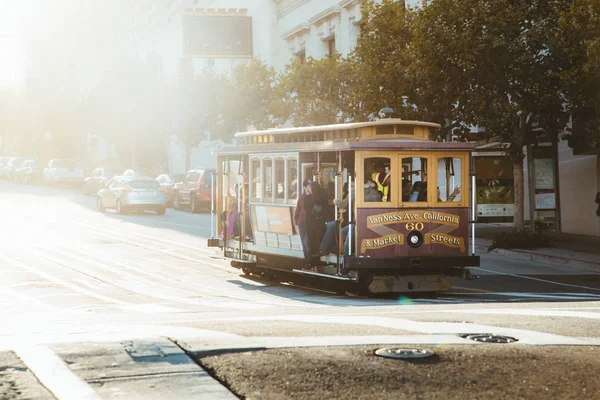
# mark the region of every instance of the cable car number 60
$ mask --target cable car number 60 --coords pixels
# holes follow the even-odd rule
[[[406,230],[411,231],[415,230],[420,231],[422,231],[424,228],[424,224],[420,222],[414,223],[410,222],[412,223],[407,223],[405,227],[406,227]]]

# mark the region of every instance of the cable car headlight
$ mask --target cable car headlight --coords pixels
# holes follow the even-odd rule
[[[413,248],[417,248],[423,244],[423,238],[422,234],[418,231],[413,231],[408,234],[407,239],[408,245]]]

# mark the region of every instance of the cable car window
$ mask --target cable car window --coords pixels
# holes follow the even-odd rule
[[[298,161],[291,158],[287,160],[287,171],[288,177],[287,182],[288,200],[296,200],[298,196]]]
[[[257,200],[260,198],[261,188],[261,176],[260,159],[253,159],[251,162],[251,177],[252,181],[251,190],[251,197],[253,200]]]
[[[335,184],[336,168],[333,166],[323,166],[321,174],[321,186],[326,190],[328,194],[328,198],[331,200],[335,198]]]
[[[284,187],[285,185],[285,169],[284,160],[280,158],[275,160],[275,199],[284,199],[285,195]]]
[[[462,162],[462,158],[443,157],[445,158],[438,159],[437,165],[438,180],[437,185],[437,202],[461,202]]]
[[[388,202],[392,200],[392,193],[391,188],[392,184],[391,167],[391,159],[387,157],[373,157],[364,159],[364,175],[365,179],[364,186],[364,202]]]
[[[402,158],[402,202],[427,202],[427,180],[428,176],[427,167],[427,158],[423,157],[409,157],[405,158]]]
[[[263,194],[263,201],[268,201],[272,200],[273,196],[273,168],[272,160],[265,158],[263,161],[263,181],[264,185]]]

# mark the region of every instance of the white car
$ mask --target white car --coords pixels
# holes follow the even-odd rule
[[[49,162],[48,167],[44,169],[43,173],[45,181],[50,184],[57,184],[78,185],[82,184],[84,177],[84,173],[83,169],[77,167],[75,160],[65,159],[54,159]]]
[[[5,169],[6,169],[8,162],[12,157],[0,157],[0,178],[6,179],[7,177]]]

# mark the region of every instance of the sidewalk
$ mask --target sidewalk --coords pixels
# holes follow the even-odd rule
[[[478,223],[476,226],[476,251],[479,253],[488,253],[498,255],[530,260],[555,263],[575,267],[587,267],[596,268],[600,273],[600,237],[594,237],[566,234],[562,234],[560,239],[553,238],[553,247],[533,249],[494,249],[490,250],[495,236],[503,232],[511,232],[512,228],[511,224],[500,223],[494,224],[484,224]]]

